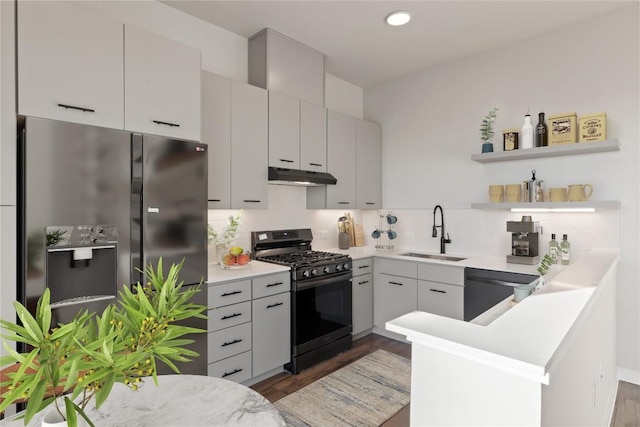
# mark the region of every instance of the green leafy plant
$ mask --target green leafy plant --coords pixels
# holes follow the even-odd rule
[[[214,228],[209,224],[208,227],[208,237],[210,242],[216,245],[220,245],[221,244],[229,246],[232,244],[236,237],[238,228],[240,223],[240,219],[244,210],[240,210],[236,215],[230,215],[228,218],[229,224],[222,233],[216,232]]]
[[[489,143],[494,135],[493,124],[496,118],[496,114],[499,109],[498,107],[494,107],[483,119],[480,128],[481,138],[484,143]]]
[[[27,400],[24,421],[26,425],[39,412],[52,404],[71,427],[77,426],[77,413],[93,426],[84,412],[86,406],[93,398],[97,409],[104,403],[116,382],[123,383],[135,391],[144,377],[151,376],[157,386],[156,362],[166,363],[174,372],[180,373],[174,362],[187,362],[199,354],[184,347],[194,341],[183,337],[187,334],[207,332],[202,329],[183,326],[175,323],[191,317],[205,318],[206,306],[191,303],[192,296],[199,291],[199,287],[182,288],[183,282],[178,283],[178,275],[185,261],[172,265],[165,277],[161,258],[155,270],[150,264],[145,270],[148,283],[135,285],[133,291],[126,285],[119,293],[117,302],[108,306],[100,316],[82,310],[69,323],[53,326],[49,289],[45,291],[38,301],[35,317],[19,302],[13,303],[21,325],[4,320],[0,323],[10,334],[2,336],[6,339],[27,344],[32,350],[27,353],[18,353],[4,341],[4,346],[9,355],[0,358],[0,366],[19,364],[19,369],[6,375],[10,378],[0,384],[9,388],[2,396],[0,413],[15,402]],[[65,413],[58,400],[64,393]]]
[[[542,276],[543,276],[549,272],[553,263],[553,260],[549,254],[545,254],[541,260],[537,269],[538,273]]]

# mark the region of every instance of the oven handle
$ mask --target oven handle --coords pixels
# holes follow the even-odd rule
[[[302,282],[296,282],[294,289],[297,291],[310,288],[324,286],[341,282],[346,280],[351,281],[352,275],[350,271],[350,272],[332,276],[327,278],[322,278],[306,280]]]

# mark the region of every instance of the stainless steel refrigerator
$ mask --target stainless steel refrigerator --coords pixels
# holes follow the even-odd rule
[[[206,145],[196,142],[30,117],[18,117],[19,182],[18,197],[18,298],[34,313],[37,299],[46,287],[50,289],[55,321],[68,322],[81,308],[100,313],[107,304],[114,302],[119,288],[144,280],[138,270],[150,264],[155,266],[161,256],[166,267],[185,259],[179,278],[189,287],[207,280],[207,162]],[[190,347],[201,355],[196,361],[178,365],[183,373],[207,375],[207,356],[206,333],[189,336],[197,341]],[[194,301],[206,305],[206,285]],[[189,324],[206,330],[206,320],[194,319]],[[158,369],[163,373],[170,373],[168,369]]]

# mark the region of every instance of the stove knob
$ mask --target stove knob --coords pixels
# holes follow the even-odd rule
[[[304,278],[308,278],[310,276],[310,272],[308,270],[304,270],[302,274]]]
[[[313,268],[311,271],[311,276],[316,276],[317,274],[317,269]]]
[[[323,273],[328,273],[330,272],[330,268],[328,267],[324,267],[323,271],[325,272]]]
[[[337,264],[335,268],[336,270],[337,271],[341,271],[342,269],[342,265],[338,264],[338,266]]]
[[[344,270],[349,270],[350,267],[348,263],[345,263],[343,266]]]

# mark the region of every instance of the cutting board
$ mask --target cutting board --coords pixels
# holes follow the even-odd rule
[[[359,246],[365,246],[365,240],[364,229],[362,224],[355,224],[355,230],[354,234],[355,234],[354,246],[358,247]]]

